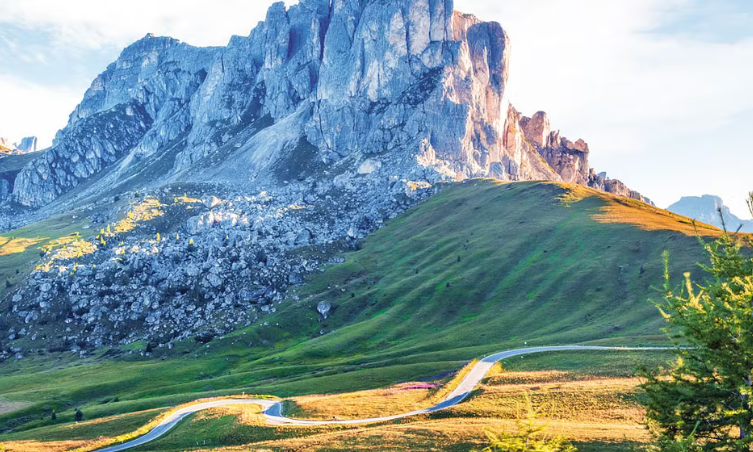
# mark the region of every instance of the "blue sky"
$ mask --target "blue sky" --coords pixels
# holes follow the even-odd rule
[[[753,191],[753,141],[748,133],[753,123],[753,0],[455,0],[455,9],[500,22],[512,39],[509,98],[518,109],[529,115],[540,109],[548,112],[553,126],[570,139],[584,138],[591,147],[591,166],[627,183],[664,207],[685,195],[715,194],[721,196],[737,215],[749,217],[744,202],[747,191]],[[270,0],[219,0],[210,4],[203,0],[132,0],[126,3],[95,0],[4,0],[0,1],[0,125],[0,135],[16,140],[27,135],[39,135],[42,145],[48,145],[95,76],[116,58],[122,48],[148,32],[175,37],[195,45],[225,45],[232,34],[245,35],[264,16]]]

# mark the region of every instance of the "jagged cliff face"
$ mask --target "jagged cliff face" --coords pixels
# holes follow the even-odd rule
[[[71,115],[68,126],[58,133],[52,148],[18,174],[12,198],[25,206],[42,207],[105,170],[110,186],[132,176],[135,165],[159,165],[160,173],[150,177],[150,185],[169,180],[207,180],[259,185],[271,183],[270,168],[288,165],[292,149],[303,140],[317,147],[316,161],[326,166],[348,159],[354,168],[370,157],[377,157],[384,171],[401,178],[435,181],[489,176],[507,180],[552,179],[582,184],[642,199],[622,186],[601,179],[588,168],[588,146],[580,140],[573,143],[552,132],[543,112],[526,119],[505,102],[510,41],[500,25],[455,12],[451,0],[394,0],[388,1],[306,0],[286,10],[283,3],[273,4],[266,17],[247,37],[233,37],[225,48],[196,48],[172,39],[147,36],[129,47],[93,83],[82,102]]]

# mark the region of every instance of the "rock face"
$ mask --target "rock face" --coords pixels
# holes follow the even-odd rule
[[[683,197],[677,202],[667,207],[667,210],[719,228],[723,227],[722,221],[720,217],[720,211],[723,216],[728,230],[733,231],[739,229],[743,232],[753,232],[753,220],[743,220],[733,214],[720,197],[709,195],[704,195],[699,197],[695,196]]]
[[[24,152],[24,153],[35,152],[37,151],[37,137],[33,136],[29,137],[24,137],[18,145],[16,146],[18,150]]]
[[[174,39],[148,36],[130,46],[92,84],[81,103],[71,115],[67,127],[59,132],[52,148],[18,175],[13,196],[20,205],[42,207],[100,172],[117,173],[111,183],[149,158],[161,158],[159,179],[204,180],[234,172],[223,166],[235,154],[244,154],[241,180],[262,183],[272,167],[288,165],[282,148],[305,141],[316,149],[310,159],[328,166],[344,159],[360,160],[378,155],[389,155],[383,169],[397,175],[428,180],[458,180],[473,177],[494,177],[507,180],[550,179],[582,184],[640,199],[640,195],[590,173],[587,145],[581,139],[573,143],[552,131],[544,112],[527,119],[504,101],[511,44],[500,25],[453,11],[451,0],[392,0],[388,1],[306,0],[286,10],[282,2],[271,5],[266,18],[246,37],[234,36],[226,48],[195,48]],[[262,129],[288,121],[283,134],[267,138],[266,147],[259,140]]]
[[[618,195],[636,199],[646,202],[651,203],[649,199],[644,197],[639,193],[630,189],[620,181],[607,178],[605,173],[596,173],[589,165],[589,148],[587,143],[581,139],[573,142],[560,135],[559,131],[552,131],[548,117],[545,112],[539,111],[531,117],[519,117],[518,123],[523,132],[527,145],[533,148],[545,159],[547,163],[561,178],[565,182],[587,186]]]

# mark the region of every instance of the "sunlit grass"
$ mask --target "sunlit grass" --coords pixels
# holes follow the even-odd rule
[[[106,236],[126,233],[134,229],[141,224],[152,220],[163,215],[165,205],[160,202],[156,197],[148,197],[139,203],[132,205],[124,218],[117,222],[111,232],[106,231]]]
[[[75,236],[69,236],[62,239],[73,239],[62,242],[53,247],[49,245],[45,248],[50,249],[54,249],[54,253],[44,262],[36,267],[36,270],[49,271],[56,267],[59,261],[66,261],[78,259],[86,255],[94,253],[100,249],[96,245],[86,240],[81,239]],[[74,264],[72,269],[74,272],[78,265]],[[63,267],[57,267],[59,270]]]
[[[24,237],[17,238],[13,237],[0,237],[0,256],[22,253],[31,247],[47,239],[49,239],[45,237],[28,238]]]

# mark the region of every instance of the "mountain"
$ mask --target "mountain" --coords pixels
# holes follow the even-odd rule
[[[169,181],[218,182],[254,188],[280,185],[271,169],[319,165],[351,173],[371,158],[383,174],[414,181],[460,180],[473,177],[492,177],[504,180],[550,179],[587,185],[618,194],[643,199],[618,181],[606,181],[588,168],[589,147],[581,140],[572,142],[551,131],[546,115],[540,112],[528,119],[505,101],[510,47],[508,36],[498,24],[453,11],[453,1],[434,0],[374,2],[306,0],[286,10],[282,2],[272,5],[265,19],[246,37],[233,36],[227,47],[196,48],[171,38],[148,36],[128,47],[92,84],[47,153],[22,171],[14,185],[13,199],[23,206],[42,207],[97,177],[104,180],[81,191],[91,194],[119,187],[127,181],[151,188]],[[290,152],[300,143],[315,148],[311,155]],[[299,172],[292,179],[309,177]]]
[[[546,180],[592,187],[641,201],[646,199],[617,180],[602,177],[589,167],[589,146],[582,140],[570,141],[552,128],[545,112],[524,116],[505,100],[510,43],[501,25],[454,11],[451,0],[303,0],[287,9],[281,1],[271,6],[265,18],[246,37],[234,36],[226,47],[196,48],[172,38],[149,35],[128,47],[92,84],[51,146],[17,172],[7,172],[6,200],[0,208],[0,227],[6,231],[0,274],[3,278],[0,329],[15,344],[5,350],[37,349],[40,343],[84,355],[103,345],[124,345],[144,339],[161,344],[192,337],[205,338],[226,334],[275,312],[288,293],[387,222],[440,191],[449,182],[486,177],[509,181]]]
[[[753,232],[753,220],[744,220],[739,218],[733,214],[720,197],[709,195],[704,195],[699,197],[695,196],[684,197],[675,203],[666,208],[667,210],[719,228],[723,227],[722,221],[720,217],[720,210],[726,224],[727,229],[733,231],[739,229],[743,232]]]
[[[32,136],[30,137],[24,137],[21,141],[16,147],[20,151],[26,153],[32,153],[37,151],[37,137]]]

